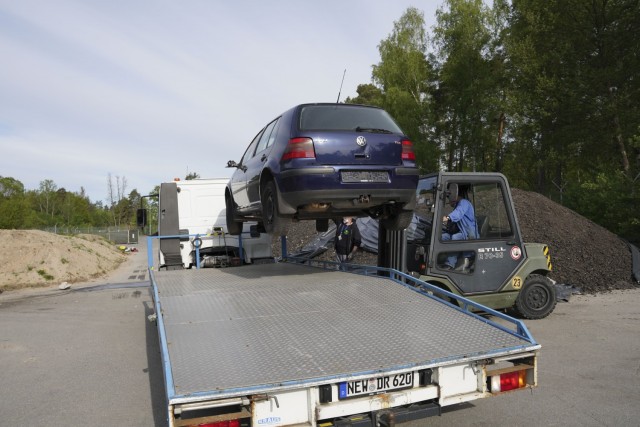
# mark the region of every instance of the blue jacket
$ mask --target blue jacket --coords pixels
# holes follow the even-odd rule
[[[468,200],[463,198],[458,201],[454,210],[448,215],[451,221],[456,222],[465,240],[470,239],[476,239],[479,233],[478,232],[473,205]]]

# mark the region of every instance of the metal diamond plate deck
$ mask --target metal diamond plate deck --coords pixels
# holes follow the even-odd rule
[[[387,279],[281,263],[234,268],[155,272],[176,395],[276,384],[285,381],[308,380],[416,364],[425,364],[444,359],[471,357],[488,352],[528,345],[526,341]]]

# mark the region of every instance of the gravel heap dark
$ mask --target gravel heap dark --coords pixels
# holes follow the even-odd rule
[[[558,283],[572,285],[585,293],[593,294],[618,289],[627,289],[636,287],[632,281],[632,256],[627,244],[614,234],[600,226],[538,193],[512,189],[512,193],[521,230],[525,242],[545,243],[550,247],[553,267],[550,277]],[[315,221],[302,221],[292,223],[287,238],[287,252],[293,253],[299,250],[317,236],[315,229]],[[377,255],[361,251],[354,262],[367,265],[376,265]],[[280,239],[274,238],[273,243],[274,256],[279,256],[281,251]],[[320,255],[316,259],[333,260],[334,252],[330,250]]]
[[[617,289],[626,289],[635,287],[632,281],[632,256],[627,244],[614,234],[600,226],[538,193],[512,189],[515,206],[523,237],[526,242],[546,243],[550,247],[553,265],[553,270],[549,276],[559,283],[569,284],[581,289],[585,293],[597,293]]]

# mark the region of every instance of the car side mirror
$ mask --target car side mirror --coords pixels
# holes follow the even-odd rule
[[[227,168],[237,168],[238,166],[238,164],[233,160],[229,160],[227,163]]]

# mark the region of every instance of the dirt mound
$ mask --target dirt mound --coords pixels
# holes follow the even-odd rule
[[[612,233],[591,221],[537,193],[512,188],[512,193],[521,230],[525,242],[544,243],[550,247],[553,267],[550,277],[559,283],[571,285],[581,289],[585,293],[597,293],[617,289],[627,289],[635,287],[632,281],[632,255],[626,243]],[[292,254],[300,250],[316,236],[315,221],[301,221],[291,225],[287,238],[287,251]],[[360,251],[354,262],[367,265],[376,265],[377,255]],[[332,250],[319,255],[316,259],[334,261]],[[273,239],[274,255],[279,256],[281,251],[279,239]]]
[[[33,286],[42,286],[59,284],[63,282],[75,283],[84,281],[101,276],[114,269],[127,258],[115,246],[98,236],[91,235],[63,236],[37,230],[0,230],[0,239],[3,243],[0,247],[0,261],[2,265],[0,272],[0,289],[14,289]]]
[[[537,193],[514,189],[512,193],[523,237],[526,242],[546,243],[550,247],[553,265],[553,270],[550,276],[559,283],[570,284],[580,288],[587,293],[594,293],[617,289],[626,289],[634,287],[631,280],[632,270],[632,256],[627,244],[614,234],[589,220]]]

